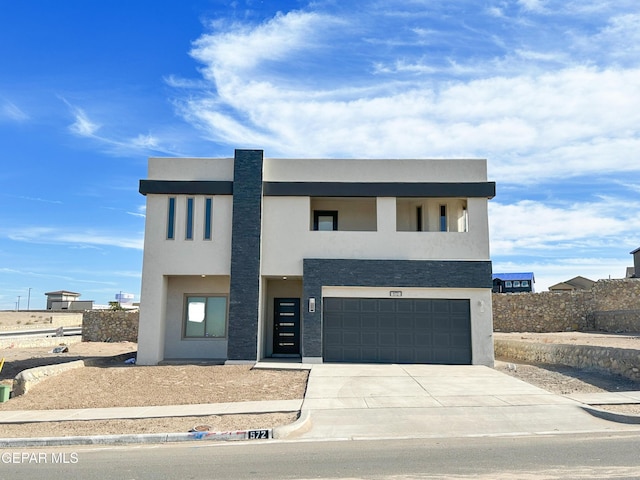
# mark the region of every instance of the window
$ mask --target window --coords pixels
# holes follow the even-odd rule
[[[420,232],[423,231],[423,210],[422,206],[417,206],[416,209],[416,231]]]
[[[512,282],[510,281],[505,281],[505,287],[508,288],[512,288]]]
[[[204,238],[206,240],[211,240],[212,236],[211,237],[212,229],[212,198],[206,198],[205,201]]]
[[[314,213],[314,230],[319,231],[334,231],[338,229],[338,212],[334,211],[316,210]]]
[[[175,203],[176,201],[175,197],[170,197],[168,204],[167,227],[167,239],[174,239],[175,221]]]
[[[513,287],[515,288],[520,287],[520,281],[513,281]]]
[[[447,209],[446,205],[440,205],[440,219],[439,228],[441,232],[445,232],[448,231],[447,218]]]
[[[521,287],[527,287],[529,286],[529,282],[527,280],[523,280],[522,282],[521,280]]]
[[[194,198],[188,198],[187,201],[186,222],[185,239],[189,240],[193,240],[193,226],[194,204]]]
[[[187,338],[222,338],[226,337],[227,298],[223,296],[188,296],[186,300],[186,310],[185,329],[184,336]]]

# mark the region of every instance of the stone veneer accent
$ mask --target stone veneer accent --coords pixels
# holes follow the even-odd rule
[[[640,332],[640,279],[616,279],[612,280],[599,280],[589,291],[503,294],[493,294],[493,319],[495,331],[512,332],[551,332],[577,330],[598,330],[616,332]]]
[[[261,225],[262,203],[263,150],[235,150],[234,164],[232,231],[229,308],[228,321],[228,360],[257,360],[257,341],[260,289]]]
[[[83,328],[82,341],[101,342],[107,341],[118,342],[126,341],[131,342],[137,342],[138,337],[139,311],[90,310],[92,311],[84,311],[82,323]]]

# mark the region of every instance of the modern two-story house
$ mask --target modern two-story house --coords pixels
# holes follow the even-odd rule
[[[233,158],[150,158],[147,178],[139,183],[147,204],[137,364],[150,365],[163,361],[215,361],[241,364],[272,357],[292,357],[307,362],[371,362],[388,363],[493,364],[492,310],[487,203],[495,194],[495,183],[487,181],[486,160],[430,160],[286,159],[264,158],[262,150],[236,150]]]

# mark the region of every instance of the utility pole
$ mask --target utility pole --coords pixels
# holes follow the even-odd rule
[[[20,311],[20,300],[21,296],[18,296],[17,299],[17,311]]]
[[[30,293],[32,289],[30,286],[28,289],[28,302],[27,309],[29,312],[30,308]]]

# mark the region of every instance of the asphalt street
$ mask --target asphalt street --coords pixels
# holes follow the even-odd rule
[[[607,434],[506,436],[435,439],[411,439],[343,441],[286,441],[244,442],[113,447],[67,447],[51,449],[0,450],[0,479],[43,479],[58,480],[81,479],[92,480],[127,479],[131,480],[208,479],[392,479],[397,480],[421,478],[444,479],[508,479],[517,478],[530,480],[549,479],[636,479],[640,477],[640,436],[637,432]]]

